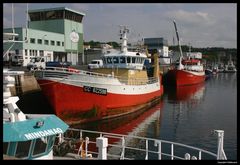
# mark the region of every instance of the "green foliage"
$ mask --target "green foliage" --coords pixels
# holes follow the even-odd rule
[[[88,42],[84,42],[84,45],[90,45],[91,48],[100,48],[101,46],[101,44],[108,44],[112,46],[114,47],[112,48],[119,48],[120,46],[117,42],[113,41],[108,42],[104,42],[94,41],[92,40]]]
[[[89,45],[93,48],[100,47],[100,42],[91,40],[92,41],[86,42],[84,42],[84,45]]]
[[[120,46],[117,42],[111,41],[113,42],[108,42],[106,43],[112,46],[114,47],[112,48],[119,48]]]

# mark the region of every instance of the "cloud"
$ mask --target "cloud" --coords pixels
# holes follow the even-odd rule
[[[90,4],[82,3],[75,3],[77,4],[73,3],[75,4],[70,4],[69,7],[77,11],[87,14],[87,12],[88,12],[90,8]]]
[[[12,27],[12,21],[11,20],[7,20],[9,19],[4,17],[3,22],[3,24],[5,28],[10,27]]]
[[[12,26],[12,16],[13,16],[13,22],[15,27],[19,27],[26,26],[26,18],[27,4],[25,3],[18,3],[13,5],[13,10],[12,9],[12,4],[6,4],[5,2],[3,10],[3,24],[4,28],[7,28]],[[13,15],[12,15],[12,11],[13,11]]]
[[[11,15],[12,11],[11,8],[12,10],[12,5],[8,3],[4,3],[3,6],[3,13],[6,15]]]
[[[215,22],[207,12],[196,11],[194,12],[185,11],[180,9],[180,10],[173,11],[169,11],[165,13],[165,16],[170,19],[174,19],[178,22],[181,22],[181,24],[185,24],[187,27],[188,25],[195,26],[204,25],[206,26],[213,25]]]
[[[225,4],[215,3],[217,4],[205,3],[194,3],[190,4],[186,3],[136,3],[70,3],[52,3],[50,7],[48,3],[43,3],[33,4],[29,3],[29,9],[49,8],[58,7],[66,7],[86,14],[83,20],[84,39],[88,41],[94,39],[100,41],[120,41],[118,36],[119,30],[118,25],[127,25],[130,29],[129,40],[135,42],[141,38],[154,37],[163,37],[168,40],[169,43],[172,43],[173,36],[176,37],[172,20],[175,19],[176,21],[180,37],[182,40],[182,44],[186,44],[190,42],[195,47],[199,47],[218,46],[218,44],[225,44],[225,47],[236,47],[237,33],[237,5],[233,3]],[[25,26],[26,13],[25,15],[26,7],[26,3],[24,4],[17,3],[15,6],[15,26]],[[4,12],[3,19],[4,27],[11,25],[11,4],[4,4],[3,12]]]

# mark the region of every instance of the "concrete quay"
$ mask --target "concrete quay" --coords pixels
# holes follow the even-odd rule
[[[21,67],[11,66],[11,67],[7,69],[9,69],[17,71],[23,71],[25,72],[24,75],[16,76],[15,79],[15,85],[14,87],[10,87],[11,94],[14,96],[18,95],[18,96],[29,92],[33,92],[40,91],[41,89],[36,80],[33,74],[34,73],[29,72],[26,67]],[[71,66],[71,68],[73,68],[83,70],[88,70],[87,65],[79,65],[77,66]]]

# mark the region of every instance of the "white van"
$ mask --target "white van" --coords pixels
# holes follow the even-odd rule
[[[46,57],[38,56],[34,56],[36,57],[31,57],[31,59],[29,63],[27,65],[27,69],[29,70],[42,69],[46,67]]]
[[[90,64],[88,64],[88,69],[90,69],[99,68],[103,66],[103,61],[101,60],[92,60]]]

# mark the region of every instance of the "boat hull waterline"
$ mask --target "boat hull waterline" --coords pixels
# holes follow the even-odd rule
[[[53,108],[55,112],[55,114],[68,123],[80,123],[120,116],[133,112],[146,107],[150,107],[149,103],[153,102],[157,99],[161,98],[163,91],[163,87],[159,82],[157,86],[155,83],[157,89],[152,89],[152,91],[147,93],[130,94],[123,93],[115,93],[111,92],[111,87],[106,87],[105,89],[96,87],[82,86],[71,85],[66,83],[51,80],[39,79],[38,82],[41,88],[43,93],[46,97]],[[117,87],[118,90],[125,87],[121,86]],[[143,84],[143,86],[136,86],[139,88],[145,88]]]
[[[194,72],[185,70],[181,70],[173,69],[174,70],[169,70],[167,74],[168,83],[172,85],[179,86],[190,85],[197,84],[201,83],[205,81],[205,73],[203,72]]]

